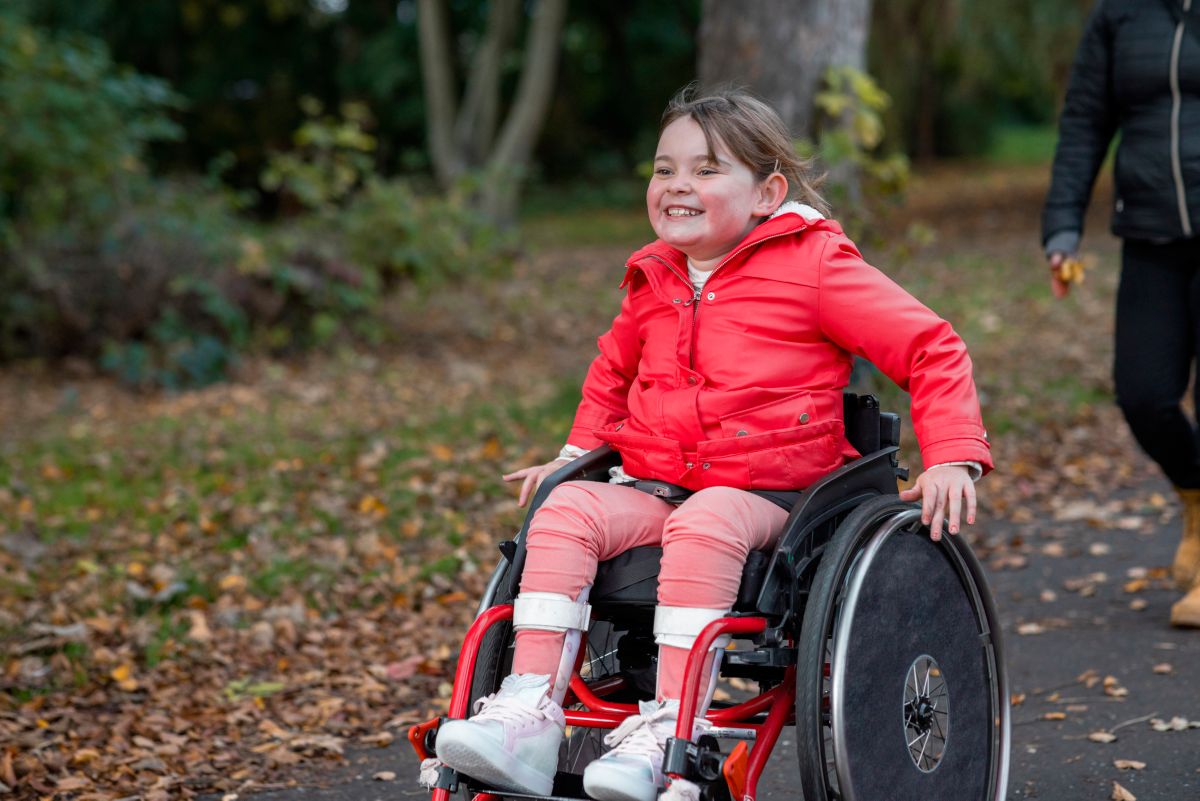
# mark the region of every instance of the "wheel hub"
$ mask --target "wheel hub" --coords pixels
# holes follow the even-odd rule
[[[905,740],[909,755],[916,767],[923,772],[931,772],[938,767],[945,752],[949,730],[949,695],[947,683],[939,665],[931,656],[923,655],[914,660],[907,672],[902,707]]]

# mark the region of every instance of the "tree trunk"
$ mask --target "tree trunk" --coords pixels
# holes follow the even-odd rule
[[[444,0],[418,0],[418,35],[427,122],[426,128],[431,161],[439,184],[444,187],[452,186],[465,171],[465,164],[460,151],[454,144],[455,119],[457,115],[452,56],[446,9]]]
[[[512,223],[515,217],[520,185],[526,172],[533,147],[540,133],[548,108],[557,73],[560,37],[566,14],[566,0],[540,0],[535,10],[524,63],[513,104],[486,167],[483,191],[483,207],[492,218],[504,224]]]
[[[814,101],[830,66],[848,66],[864,71],[871,0],[750,0],[741,4],[719,0],[703,0],[698,53],[698,76],[703,89],[724,85],[744,86],[774,106],[794,136],[812,139],[816,132]],[[851,199],[859,197],[858,180],[852,164],[835,165],[831,179],[845,187]]]
[[[499,224],[514,222],[521,183],[528,170],[530,155],[540,133],[550,103],[558,66],[559,44],[566,14],[566,0],[539,0],[534,6],[518,85],[502,125],[500,121],[500,87],[504,57],[515,34],[522,3],[518,0],[495,0],[490,4],[487,26],[471,64],[461,109],[457,104],[447,0],[418,0],[418,33],[426,101],[428,146],[436,178],[447,191],[469,170],[480,170],[480,187],[476,199],[482,209]]]

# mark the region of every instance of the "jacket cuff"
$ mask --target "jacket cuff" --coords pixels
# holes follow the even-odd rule
[[[959,466],[966,467],[970,478],[973,482],[979,480],[983,474],[983,467],[979,462],[973,461],[950,461],[936,464],[926,468],[928,470],[934,467],[949,466]]]
[[[1049,236],[1044,245],[1044,251],[1047,257],[1056,252],[1073,255],[1077,252],[1081,237],[1080,232],[1072,230],[1060,230]]]
[[[991,471],[993,466],[988,446],[985,440],[974,438],[959,438],[942,441],[922,449],[922,462],[929,467],[950,463],[966,464],[977,463],[979,467],[979,473],[970,468],[972,480],[976,480]]]

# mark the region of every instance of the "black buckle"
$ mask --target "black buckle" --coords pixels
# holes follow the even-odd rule
[[[634,488],[672,504],[681,504],[694,493],[690,490],[668,482],[656,480],[638,480],[633,483]]]

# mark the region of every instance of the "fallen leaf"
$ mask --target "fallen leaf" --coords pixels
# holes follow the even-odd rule
[[[244,590],[247,585],[247,581],[244,576],[237,574],[228,574],[219,581],[219,588],[225,592],[238,592]]]
[[[1026,693],[1013,693],[1010,699],[1010,705],[1014,707],[1021,705],[1026,699]]]
[[[1019,624],[1016,631],[1020,635],[1035,635],[1044,633],[1045,629],[1040,623],[1034,622]]]
[[[212,639],[212,633],[208,625],[205,614],[199,610],[190,610],[188,614],[190,621],[190,625],[187,637],[195,642],[205,643]]]
[[[1048,712],[1043,714],[1042,718],[1046,720],[1064,720],[1066,717],[1066,713],[1059,711],[1055,711],[1053,712]]]
[[[1113,784],[1113,789],[1111,797],[1112,801],[1137,801],[1136,796],[1135,796],[1120,784],[1114,781]]]
[[[1113,765],[1120,770],[1141,770],[1146,767],[1146,763],[1141,761],[1124,759],[1115,759]]]
[[[1163,732],[1172,731],[1182,731],[1192,728],[1200,728],[1200,721],[1191,721],[1181,716],[1176,716],[1167,721],[1157,718],[1151,719],[1150,724],[1155,731]]]
[[[1106,731],[1101,730],[1099,731],[1095,731],[1088,734],[1088,739],[1094,742],[1103,743],[1110,743],[1116,741],[1117,739],[1116,735]]]
[[[391,771],[380,771],[373,774],[372,779],[379,781],[394,781],[397,775]]]
[[[1161,663],[1154,665],[1153,672],[1160,675],[1171,674],[1173,671],[1173,666],[1169,663]]]

